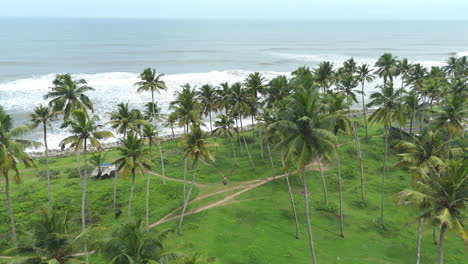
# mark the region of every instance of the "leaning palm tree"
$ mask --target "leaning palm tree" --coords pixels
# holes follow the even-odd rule
[[[301,89],[291,96],[281,119],[270,126],[273,129],[277,129],[284,137],[278,145],[279,148],[284,147],[286,151],[287,168],[293,163],[297,169],[297,172],[301,174],[304,185],[304,195],[306,216],[311,254],[313,263],[316,263],[314,245],[310,220],[307,180],[305,173],[305,167],[315,156],[319,162],[318,155],[325,153],[333,149],[336,139],[334,135],[325,129],[325,125],[322,119],[322,106],[320,105],[318,93],[315,87],[309,87],[311,88]]]
[[[3,109],[0,105],[0,172],[5,180],[5,185],[6,205],[8,213],[10,219],[12,240],[14,247],[18,247],[15,222],[10,199],[9,173],[11,170],[14,174],[14,179],[16,183],[20,183],[20,175],[17,166],[17,161],[23,161],[26,166],[30,166],[32,161],[28,154],[25,152],[25,148],[29,146],[38,146],[39,144],[35,142],[19,139],[23,135],[32,129],[28,126],[13,127],[13,120]]]
[[[81,211],[82,231],[85,231],[86,227],[86,220],[85,209],[87,201],[87,179],[88,175],[87,166],[87,160],[88,144],[97,149],[102,151],[100,140],[113,137],[112,133],[108,131],[102,131],[98,130],[103,126],[96,124],[99,120],[98,116],[88,117],[87,113],[83,110],[76,110],[71,113],[71,120],[66,121],[62,126],[66,128],[69,127],[70,131],[73,135],[62,140],[59,144],[63,150],[68,144],[70,148],[74,148],[77,153],[82,152],[84,160],[84,175],[81,175],[82,198]],[[84,248],[85,252],[86,261],[88,264],[88,258],[87,245],[85,244]]]
[[[208,85],[203,85],[197,93],[198,97],[198,101],[201,103],[202,107],[201,113],[206,116],[207,115],[209,116],[210,128],[210,132],[212,132],[213,131],[212,126],[212,113],[214,109],[214,107],[216,96],[216,89],[211,85],[206,84]]]
[[[86,81],[84,79],[74,80],[73,79],[70,74],[58,74],[53,82],[53,86],[49,92],[44,96],[44,99],[52,99],[49,102],[49,106],[53,107],[53,111],[62,111],[64,115],[64,121],[67,121],[70,117],[73,111],[79,109],[87,109],[93,111],[93,105],[91,101],[85,93],[89,91],[93,91],[95,89],[88,86]]]
[[[128,203],[128,208],[127,219],[130,219],[131,213],[132,203],[135,185],[135,178],[137,173],[144,175],[146,171],[150,170],[153,165],[151,161],[147,158],[148,154],[148,150],[145,148],[144,139],[139,138],[131,130],[126,137],[120,140],[121,146],[116,149],[119,151],[119,158],[113,162],[118,166],[117,169],[118,171],[122,171],[122,175],[125,177],[129,175],[131,176],[131,186],[129,198]]]
[[[180,253],[176,252],[167,251],[164,245],[164,241],[172,230],[166,230],[155,236],[148,231],[144,222],[140,220],[128,222],[117,227],[110,236],[100,243],[99,249],[110,264],[148,264],[152,263],[165,264],[176,263],[176,261],[183,259],[184,255]]]
[[[380,92],[373,93],[370,97],[371,101],[367,106],[380,106],[369,118],[371,125],[374,123],[379,123],[384,125],[385,133],[385,142],[384,159],[384,163],[382,171],[381,190],[381,208],[380,217],[382,227],[385,228],[384,219],[384,204],[385,184],[385,180],[387,169],[388,143],[388,137],[390,132],[390,128],[393,120],[395,112],[397,112],[398,108],[400,104],[401,97],[404,92],[404,89],[394,89],[393,82],[389,82],[379,87]]]
[[[42,210],[42,214],[40,218],[32,222],[32,235],[31,240],[28,244],[17,249],[21,257],[14,258],[14,263],[21,264],[62,264],[83,263],[75,254],[74,250],[80,246],[84,239],[89,240],[89,234],[91,233],[89,229],[79,234],[73,232],[71,226],[71,215],[67,208],[58,210],[56,207],[50,210]]]
[[[433,216],[440,224],[439,257],[439,264],[444,264],[444,240],[447,227],[455,233],[464,239],[468,239],[468,234],[463,225],[466,210],[465,206],[468,201],[466,194],[468,187],[468,164],[465,160],[450,160],[438,168],[434,168],[427,174],[422,176],[421,180],[418,181],[413,189],[407,189],[399,193],[400,203],[410,203],[417,207],[422,209],[421,215]]]
[[[185,212],[192,192],[195,181],[197,171],[198,167],[198,161],[204,161],[207,159],[214,161],[214,156],[209,150],[209,148],[218,145],[214,143],[207,142],[207,137],[206,133],[202,131],[199,125],[193,124],[191,130],[190,134],[185,134],[184,139],[180,144],[183,149],[184,154],[185,152],[184,158],[191,158],[193,161],[192,165],[193,171],[191,183],[188,194],[186,196],[183,207],[180,219],[179,226],[179,233],[182,234],[182,225]]]
[[[378,60],[375,64],[376,69],[375,73],[381,78],[383,78],[384,82],[384,85],[386,85],[388,81],[393,82],[393,77],[397,75],[398,74],[398,70],[397,66],[398,64],[397,57],[394,56],[390,53],[384,53]]]
[[[367,64],[363,64],[360,66],[358,66],[357,71],[357,78],[360,83],[361,81],[361,96],[363,111],[366,135],[366,141],[367,143],[369,138],[368,135],[367,114],[365,103],[365,97],[364,86],[366,82],[368,83],[373,81],[375,78],[370,67],[371,66]]]
[[[328,123],[329,130],[336,136],[341,132],[348,135],[351,134],[352,123],[347,113],[347,105],[345,102],[345,95],[343,94],[330,93],[325,97],[326,107],[326,112],[327,114],[324,120]],[[338,148],[338,141],[335,141],[335,157],[337,166],[339,190],[340,223],[340,236],[344,238],[344,230],[343,207],[343,190],[341,174],[341,165],[339,153]],[[362,176],[361,178],[361,192],[363,198],[364,196],[364,181]]]
[[[158,131],[156,127],[150,124],[145,124],[142,131],[142,137],[145,138],[145,144],[146,142],[149,146],[149,161],[153,163],[152,154],[152,147],[154,144],[159,142],[158,139]],[[150,187],[150,183],[151,175],[148,171],[147,176],[146,197],[146,217],[145,219],[148,226],[149,223],[149,207]]]
[[[43,128],[43,136],[45,149],[44,151],[45,155],[47,179],[48,206],[49,210],[53,209],[52,208],[52,204],[50,176],[49,159],[49,151],[47,141],[47,127],[50,127],[52,121],[56,120],[60,112],[54,111],[49,107],[41,105],[32,110],[34,111],[30,116],[33,128],[35,128],[42,124]]]

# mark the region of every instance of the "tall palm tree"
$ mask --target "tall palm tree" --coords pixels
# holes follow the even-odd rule
[[[361,81],[361,96],[363,111],[364,119],[366,134],[366,141],[367,143],[369,138],[368,135],[367,114],[365,103],[365,97],[364,86],[366,82],[368,83],[373,81],[375,78],[375,76],[370,68],[370,65],[366,64],[362,64],[361,66],[358,66],[357,71],[357,78],[360,83]]]
[[[331,93],[326,95],[325,100],[327,117],[326,115],[325,120],[328,124],[329,130],[336,136],[341,132],[345,134],[351,134],[351,129],[352,123],[347,113],[347,105],[345,102],[345,95],[343,94]],[[335,157],[337,166],[339,190],[340,223],[340,236],[344,238],[344,230],[343,207],[343,187],[341,173],[341,166],[339,153],[338,148],[338,143],[339,142],[335,141]],[[364,195],[364,181],[362,176],[361,178],[361,188],[362,198]]]
[[[146,142],[149,146],[149,161],[153,163],[152,154],[152,147],[154,143],[158,143],[158,131],[156,127],[150,124],[145,124],[142,131],[142,137],[145,138],[145,144]],[[145,220],[148,226],[149,222],[149,205],[150,189],[150,185],[151,175],[148,171],[147,176],[146,197],[146,216]]]
[[[23,264],[45,264],[54,263],[59,264],[82,263],[75,254],[74,249],[78,248],[82,242],[83,238],[87,238],[89,233],[91,233],[89,229],[79,234],[73,232],[70,224],[71,220],[71,215],[67,208],[58,210],[56,207],[51,210],[42,210],[41,218],[32,221],[32,237],[31,241],[28,245],[18,248],[18,252],[23,256],[15,259],[14,263]]]
[[[117,170],[122,172],[123,177],[130,175],[131,177],[131,186],[128,204],[128,208],[127,219],[130,219],[131,215],[131,210],[135,184],[135,177],[138,172],[142,175],[144,175],[146,171],[150,170],[153,165],[151,161],[147,157],[149,153],[144,144],[144,139],[138,138],[139,137],[132,132],[134,131],[130,131],[124,139],[120,139],[121,146],[116,149],[119,151],[119,158],[113,162],[118,166]]]
[[[379,87],[380,91],[373,93],[370,97],[371,101],[368,105],[369,107],[374,106],[380,106],[369,118],[371,125],[374,123],[380,123],[384,125],[385,131],[385,139],[384,162],[382,173],[381,190],[381,211],[380,215],[382,228],[385,228],[384,217],[384,211],[385,179],[387,170],[388,140],[389,132],[392,122],[395,113],[398,109],[402,94],[404,93],[404,89],[394,89],[393,82],[389,82]]]
[[[28,126],[13,127],[13,121],[10,115],[9,116],[0,105],[0,172],[5,180],[5,185],[6,205],[8,213],[10,219],[12,240],[14,247],[18,247],[15,222],[11,205],[9,180],[9,173],[11,170],[14,174],[14,179],[16,183],[20,183],[20,175],[17,166],[17,161],[23,161],[26,166],[30,166],[32,161],[28,154],[25,152],[25,148],[29,146],[38,146],[38,143],[19,139],[23,135],[32,129]]]
[[[376,69],[375,73],[381,78],[383,78],[384,82],[384,85],[386,85],[388,81],[393,82],[393,77],[397,75],[398,74],[398,70],[397,66],[398,64],[397,57],[394,56],[390,53],[384,53],[378,60],[375,64]]]
[[[318,157],[319,153],[325,153],[333,149],[336,138],[332,133],[324,129],[325,125],[321,117],[322,107],[319,101],[319,97],[316,89],[312,87],[299,90],[289,98],[288,104],[284,113],[280,120],[271,125],[272,129],[276,129],[285,136],[278,145],[279,148],[285,147],[286,151],[286,158],[288,166],[293,163],[301,175],[304,185],[304,195],[306,216],[311,254],[313,263],[316,263],[314,245],[310,221],[308,192],[307,181],[305,174],[305,167],[314,157]]]
[[[234,121],[228,117],[224,115],[219,115],[218,118],[219,120],[215,121],[215,128],[212,133],[213,135],[217,136],[221,136],[221,135],[230,141],[233,153],[234,163],[235,164],[237,164],[237,157],[235,149],[233,142],[233,133],[236,129],[234,126]]]
[[[203,85],[197,93],[199,103],[200,102],[202,106],[202,107],[201,111],[203,115],[207,115],[209,116],[210,126],[210,131],[211,133],[213,131],[212,126],[212,114],[215,103],[216,97],[216,89],[211,85],[206,84],[208,85]]]
[[[160,107],[158,106],[157,102],[153,103],[152,102],[148,102],[147,104],[146,102],[143,112],[143,119],[153,123],[155,122],[162,121],[165,116],[161,113],[162,111]]]
[[[89,91],[93,91],[95,88],[90,87],[84,79],[74,80],[73,79],[70,74],[58,74],[53,82],[53,86],[49,92],[44,96],[44,99],[51,99],[49,106],[53,107],[53,111],[62,111],[64,115],[64,121],[67,121],[70,117],[73,111],[79,109],[87,109],[93,111],[93,106],[92,102],[85,93]]]
[[[123,135],[124,138],[129,131],[138,131],[140,125],[146,122],[141,117],[139,111],[135,109],[130,109],[128,103],[119,103],[116,110],[110,113],[110,121],[107,123],[111,125],[111,128],[116,129],[118,133]]]
[[[401,88],[404,88],[405,86],[408,82],[409,75],[412,67],[412,63],[406,58],[401,59],[403,60],[397,62],[397,75],[400,75],[401,83]]]
[[[247,78],[245,80],[245,86],[248,92],[252,98],[251,97],[250,103],[251,107],[250,112],[252,119],[252,128],[253,138],[255,137],[254,128],[254,120],[257,115],[258,115],[259,109],[259,104],[258,106],[259,99],[259,95],[261,94],[265,94],[265,87],[266,89],[265,79],[259,72],[256,72],[249,74]],[[262,157],[263,159],[263,148],[261,151]]]
[[[467,103],[466,99],[462,96],[453,95],[447,97],[441,104],[440,108],[435,113],[433,122],[436,128],[439,129],[443,127],[447,128],[450,139],[455,135],[464,136],[464,126],[465,120],[468,115],[468,110]]]
[[[289,82],[286,76],[283,75],[276,77],[271,80],[270,81],[265,89],[265,97],[263,103],[263,107],[266,109],[270,109],[274,107],[278,107],[279,102],[290,96],[292,91],[292,87]]]
[[[302,66],[295,70],[291,73],[293,77],[290,81],[293,87],[297,88],[298,89],[306,89],[310,88],[314,85],[315,81],[315,77],[312,72],[310,68],[305,66]]]
[[[138,87],[137,90],[138,93],[150,91],[151,93],[152,102],[152,106],[157,106],[155,105],[154,94],[155,92],[158,93],[163,90],[167,89],[166,85],[162,78],[165,74],[156,74],[156,73],[155,69],[147,68],[140,74],[140,81],[136,82],[134,85]],[[152,111],[153,119],[155,119],[156,110],[157,109],[153,107]]]
[[[316,68],[314,72],[316,81],[322,89],[322,92],[325,93],[330,87],[333,83],[334,71],[333,67],[333,63],[328,61],[324,61],[319,64],[317,70]]]
[[[203,162],[207,159],[214,161],[214,156],[209,150],[209,148],[218,145],[214,143],[207,142],[207,137],[206,133],[202,131],[199,125],[193,124],[190,133],[184,135],[184,139],[180,145],[183,149],[184,154],[185,152],[184,158],[191,158],[193,161],[192,165],[193,171],[191,183],[188,193],[184,202],[179,224],[179,233],[182,234],[182,225],[185,212],[192,192],[196,177],[198,166],[198,161],[202,160]]]
[[[96,124],[99,120],[98,116],[89,117],[84,110],[76,110],[71,113],[71,120],[66,121],[63,126],[65,128],[69,127],[70,131],[73,135],[62,140],[59,144],[63,150],[68,144],[70,148],[74,148],[78,154],[82,150],[84,161],[84,175],[81,175],[82,199],[81,209],[82,231],[86,231],[86,220],[85,209],[87,201],[87,179],[88,175],[87,168],[87,159],[88,143],[97,149],[103,151],[99,140],[113,137],[112,133],[108,131],[104,131],[98,130],[103,126]],[[87,245],[85,244],[84,248],[85,252],[86,261],[88,264],[88,258]]]
[[[31,120],[33,129],[42,124],[43,128],[43,135],[45,150],[44,149],[46,163],[47,183],[48,203],[48,207],[50,211],[52,208],[52,204],[50,176],[49,159],[49,153],[47,141],[47,127],[51,127],[51,122],[56,120],[60,112],[54,111],[49,107],[41,105],[36,107],[30,115]]]
[[[191,124],[203,124],[200,118],[201,106],[196,96],[196,89],[191,87],[188,83],[182,86],[182,91],[175,93],[176,99],[170,103],[170,107],[173,111],[173,115],[176,116],[179,123],[179,127],[184,127],[184,132],[188,133]]]
[[[462,160],[448,160],[444,165],[432,170],[429,174],[424,175],[417,183],[414,189],[407,189],[399,193],[400,203],[412,203],[417,207],[423,209],[422,215],[433,215],[440,223],[439,258],[438,264],[444,264],[444,244],[445,232],[448,226],[455,234],[460,236],[464,239],[468,239],[468,234],[464,229],[462,223],[465,218],[464,213],[465,206],[467,201],[466,191],[468,188],[468,168],[466,159]]]
[[[164,245],[164,240],[166,240],[171,230],[166,230],[160,233],[155,237],[147,230],[144,222],[140,220],[128,222],[121,225],[112,232],[112,234],[101,243],[100,250],[110,264],[143,264],[156,263],[165,264],[176,263],[176,261],[183,259],[184,255],[177,252],[167,251]]]

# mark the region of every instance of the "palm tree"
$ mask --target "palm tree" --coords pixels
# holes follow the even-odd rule
[[[45,150],[44,149],[46,163],[47,183],[48,203],[48,207],[50,211],[52,208],[52,204],[50,176],[49,159],[49,154],[47,140],[47,127],[51,127],[51,121],[57,120],[57,116],[61,113],[54,111],[49,107],[41,105],[34,109],[32,114],[30,116],[33,128],[38,127],[41,123],[43,126],[43,134]]]
[[[389,132],[392,122],[395,113],[398,109],[402,94],[404,93],[404,89],[394,89],[393,82],[389,82],[381,86],[379,86],[380,92],[373,93],[370,97],[371,101],[368,105],[369,107],[374,106],[380,106],[369,118],[371,125],[374,123],[380,123],[384,125],[385,131],[385,140],[384,163],[382,172],[381,205],[381,224],[383,228],[385,228],[384,219],[384,201],[385,179],[387,168],[388,140]]]
[[[172,134],[172,138],[174,145],[176,145],[174,129],[174,126],[177,120],[177,116],[172,113],[167,117],[165,125],[166,127],[170,127],[171,129]]]
[[[434,216],[440,223],[439,258],[439,264],[444,264],[444,259],[443,255],[445,232],[448,227],[456,234],[461,236],[465,240],[468,236],[463,228],[463,219],[465,219],[464,213],[465,205],[468,200],[466,195],[466,191],[468,187],[468,163],[464,160],[450,160],[438,168],[433,170],[428,174],[422,176],[421,180],[418,181],[414,189],[407,189],[399,193],[400,203],[412,203],[415,207],[423,209],[422,215]]]
[[[360,66],[358,66],[357,71],[357,78],[360,83],[361,81],[361,95],[364,119],[366,135],[366,141],[367,143],[369,138],[368,135],[367,114],[365,103],[365,97],[364,86],[366,82],[372,82],[375,78],[370,67],[371,66],[367,64],[363,64]]]
[[[118,133],[123,135],[124,138],[129,130],[138,131],[139,127],[146,121],[141,118],[139,111],[135,109],[129,109],[128,103],[119,103],[117,106],[117,110],[110,113],[110,121],[107,123],[111,125],[111,128],[116,129]]]
[[[408,82],[409,75],[412,67],[412,63],[406,58],[403,58],[402,60],[397,63],[397,75],[400,75],[401,83],[401,88],[404,88],[405,86]]]
[[[185,152],[184,158],[191,158],[193,161],[192,165],[193,171],[191,183],[188,193],[184,202],[179,224],[179,233],[182,234],[182,225],[185,212],[192,192],[195,181],[198,165],[199,160],[205,161],[207,159],[214,161],[214,157],[208,148],[218,145],[216,144],[207,142],[207,137],[206,133],[202,131],[199,125],[193,124],[190,133],[184,135],[184,139],[180,145],[183,149],[184,154]]]
[[[218,136],[216,137],[221,136],[221,135],[227,139],[229,139],[232,147],[234,162],[234,164],[237,164],[237,158],[235,148],[233,142],[233,133],[236,129],[234,126],[234,121],[228,117],[224,115],[219,115],[217,118],[220,120],[215,121],[215,128],[212,133],[213,135]]]
[[[304,187],[304,194],[306,217],[308,229],[309,241],[313,264],[316,260],[310,220],[307,180],[305,174],[305,167],[315,155],[319,163],[318,153],[325,153],[333,149],[336,138],[332,133],[324,129],[325,125],[321,117],[322,107],[319,101],[319,97],[316,89],[312,87],[309,88],[299,90],[294,94],[290,98],[284,114],[280,120],[271,125],[271,129],[276,129],[285,136],[278,145],[279,148],[286,147],[286,159],[288,164],[295,164],[297,170],[302,176]]]
[[[384,85],[386,85],[388,81],[394,82],[393,81],[393,77],[397,75],[398,74],[398,70],[397,66],[398,64],[397,57],[394,56],[390,53],[384,53],[378,60],[375,64],[375,67],[377,67],[377,69],[375,72],[378,76],[384,80]]]
[[[102,173],[102,164],[104,164],[106,157],[107,154],[105,153],[99,152],[91,155],[90,161],[93,166],[98,169],[98,175],[99,179],[101,179]]]
[[[51,99],[49,106],[53,107],[53,111],[62,111],[64,115],[64,121],[68,120],[74,110],[81,109],[88,109],[93,111],[93,105],[90,99],[85,94],[85,92],[92,91],[95,89],[88,86],[86,81],[84,79],[74,80],[73,79],[70,74],[58,74],[53,82],[53,86],[49,92],[44,96],[44,99]]]
[[[149,161],[153,163],[152,154],[152,147],[154,143],[158,143],[158,132],[156,127],[150,124],[145,124],[142,131],[142,137],[145,138],[145,144],[146,142],[149,146]],[[147,175],[146,202],[146,217],[145,219],[148,226],[149,223],[149,207],[150,187],[150,183],[151,175],[148,171]]]
[[[315,80],[315,78],[310,68],[305,66],[302,66],[297,69],[291,73],[293,77],[290,82],[294,88],[298,89],[308,89],[314,86]]]
[[[327,115],[324,120],[328,123],[329,130],[337,137],[340,132],[350,135],[351,133],[352,122],[347,114],[347,105],[345,102],[345,95],[343,94],[331,93],[326,95],[325,99]],[[340,159],[338,148],[338,141],[335,141],[335,156],[337,167],[338,174],[339,194],[340,220],[340,236],[344,238],[344,230],[343,207],[343,190],[341,174]],[[364,196],[364,181],[362,176],[361,178],[361,192],[363,198]]]
[[[124,223],[117,228],[116,228],[111,235],[101,243],[100,250],[110,264],[147,264],[151,263],[170,264],[182,259],[184,255],[180,253],[176,252],[167,251],[164,246],[164,241],[172,230],[166,230],[160,233],[155,237],[147,230],[144,222],[140,220]]]
[[[4,110],[0,105],[0,171],[5,180],[5,185],[6,205],[8,213],[10,219],[12,240],[14,247],[18,247],[15,222],[11,205],[9,181],[9,172],[13,170],[15,183],[20,183],[20,175],[17,166],[17,160],[22,161],[26,166],[30,166],[32,161],[28,154],[23,150],[29,146],[38,146],[39,143],[18,139],[23,135],[32,129],[28,126],[13,127],[13,120]]]
[[[165,117],[164,116],[161,112],[162,111],[161,109],[155,101],[155,103],[149,102],[145,104],[145,107],[143,111],[143,119],[153,123],[157,121],[163,121],[161,120]],[[153,113],[154,111],[154,115]]]
[[[170,103],[170,107],[173,111],[173,115],[176,117],[179,122],[179,127],[184,127],[184,132],[188,132],[191,124],[203,124],[200,118],[201,106],[197,99],[196,94],[196,90],[188,84],[182,86],[182,92],[176,92],[175,95],[176,96],[175,100]]]
[[[132,132],[134,131],[130,131],[124,139],[120,139],[121,146],[116,149],[119,151],[119,158],[113,162],[118,166],[117,170],[122,171],[122,175],[125,177],[131,174],[131,186],[129,199],[128,204],[128,208],[127,219],[130,219],[131,215],[131,211],[132,201],[133,198],[136,173],[141,173],[141,175],[144,175],[146,171],[151,170],[153,163],[147,157],[149,153],[148,152],[144,145],[144,139],[138,138],[139,137]]]
[[[197,93],[198,97],[198,101],[200,102],[202,106],[202,111],[201,109],[202,114],[206,116],[207,115],[209,116],[210,126],[210,132],[212,132],[212,112],[214,107],[216,96],[216,92],[215,88],[211,85],[206,84],[208,85],[203,85]]]
[[[322,89],[322,92],[325,93],[327,89],[331,88],[330,87],[333,83],[334,71],[333,67],[333,63],[328,61],[324,61],[319,64],[317,70],[316,68],[314,72],[316,81]]]
[[[286,98],[291,95],[292,90],[292,86],[290,85],[288,80],[286,76],[282,75],[272,79],[268,84],[265,90],[265,97],[263,103],[263,107],[266,109],[270,109],[274,107],[278,107],[280,102]]]
[[[467,118],[468,114],[467,102],[463,96],[452,95],[447,97],[442,103],[439,109],[435,113],[433,122],[436,128],[439,129],[443,127],[447,128],[450,139],[455,135],[464,136],[464,120]]]
[[[136,82],[134,85],[138,87],[137,92],[139,93],[149,91],[151,92],[152,104],[152,106],[156,106],[154,99],[154,94],[155,92],[159,93],[160,91],[168,89],[166,87],[166,83],[162,80],[163,74],[156,74],[156,73],[155,69],[147,68],[140,74],[140,81]],[[152,112],[153,119],[155,119],[156,110],[157,109],[153,107]],[[153,121],[156,122],[156,120]]]
[[[264,94],[265,92],[266,85],[265,84],[265,79],[259,72],[255,72],[250,74],[249,74],[247,78],[245,80],[245,86],[248,92],[251,96],[252,97],[250,101],[251,108],[250,112],[252,119],[252,129],[253,137],[255,137],[254,130],[254,120],[255,118],[258,114],[259,108],[258,104],[259,100],[259,94]],[[263,159],[263,148],[261,153]]]
[[[23,256],[17,258],[14,263],[23,264],[43,264],[54,263],[59,264],[82,263],[73,253],[75,248],[78,248],[83,239],[87,237],[90,230],[77,235],[78,234],[73,233],[70,225],[71,217],[67,208],[58,210],[56,207],[50,210],[42,210],[42,217],[32,222],[32,240],[29,245],[18,248],[18,252]]]
[[[84,175],[81,175],[82,199],[81,209],[82,231],[85,231],[86,227],[86,221],[85,210],[87,199],[87,179],[88,175],[87,170],[87,151],[88,143],[97,149],[103,151],[99,141],[99,140],[113,137],[112,133],[108,131],[98,131],[103,126],[96,124],[99,120],[98,116],[89,117],[84,110],[76,110],[71,113],[71,120],[65,121],[63,127],[70,127],[70,131],[73,135],[62,140],[60,145],[63,150],[68,144],[70,148],[74,148],[76,152],[82,151],[84,160]],[[86,263],[88,263],[88,257],[87,246],[85,243],[84,249],[85,251]]]

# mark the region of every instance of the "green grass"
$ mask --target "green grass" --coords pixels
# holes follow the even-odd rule
[[[337,212],[338,204],[338,190],[335,160],[326,161],[325,165],[331,212],[322,210],[323,194],[320,173],[315,171],[308,172],[310,192],[311,216],[318,263],[414,263],[417,228],[414,220],[417,214],[415,210],[398,206],[395,202],[397,193],[410,186],[410,172],[390,166],[397,161],[394,150],[390,148],[386,186],[385,217],[388,230],[384,230],[379,226],[381,174],[384,147],[383,128],[375,125],[368,132],[374,137],[367,143],[361,139],[361,148],[363,153],[367,203],[362,207],[360,201],[360,177],[353,138],[349,137],[348,142],[339,147],[344,182],[344,203],[345,239],[339,238],[339,221]],[[304,203],[301,183],[295,174],[291,177],[300,224],[301,238],[296,241],[294,222],[285,180],[281,178],[275,183],[271,182],[237,196],[224,205],[186,216],[183,235],[172,234],[167,241],[167,248],[187,253],[199,253],[204,257],[202,263],[257,263],[309,263],[310,259],[304,213]],[[258,169],[253,170],[245,152],[242,157],[237,144],[238,163],[234,168],[231,145],[218,138],[219,148],[213,150],[217,159],[213,164],[229,178],[228,188],[245,181],[272,176],[268,155],[262,161],[258,143],[248,145]],[[36,176],[45,166],[38,162],[38,168],[22,171],[23,184],[12,186],[12,203],[19,230],[28,231],[30,218],[37,217],[37,209],[46,205],[46,181]],[[78,228],[81,192],[78,178],[68,179],[64,169],[75,167],[77,157],[55,158],[51,168],[60,172],[52,187],[55,203],[64,207],[69,201]],[[88,182],[90,210],[93,222],[109,228],[102,231],[104,235],[115,222],[112,207],[112,179]],[[165,186],[158,177],[152,177],[151,220],[155,221],[181,205],[182,193],[182,183],[168,180]],[[222,176],[214,169],[200,162],[196,181],[201,184],[194,195],[204,195],[223,189]],[[162,145],[166,159],[166,176],[183,179],[183,161],[179,151],[170,141]],[[445,263],[463,263],[465,256],[463,241],[448,232],[446,240]],[[422,263],[435,263],[437,259],[437,247],[432,244],[431,227],[426,226],[422,246]],[[137,179],[133,215],[144,217],[145,176]],[[0,209],[0,248],[7,248],[9,239],[9,222],[4,205]],[[124,214],[117,222],[124,222],[129,189],[129,180],[119,179],[119,200]],[[188,211],[219,200],[242,189],[238,189],[215,195],[191,204]],[[176,227],[179,221],[172,220],[154,228],[151,232]],[[101,257],[92,255],[91,263],[107,263]],[[279,154],[275,153],[276,173],[280,174]],[[116,157],[115,151],[110,151],[107,157],[110,161]],[[155,149],[154,158],[159,166],[159,154]],[[360,137],[364,135],[364,128],[359,128]],[[247,139],[251,141],[251,133],[245,133]],[[0,204],[5,204],[3,195]],[[393,137],[390,142],[396,141],[397,137]],[[342,136],[340,142],[347,142]],[[192,175],[189,168],[188,179]],[[160,173],[158,166],[154,171]]]

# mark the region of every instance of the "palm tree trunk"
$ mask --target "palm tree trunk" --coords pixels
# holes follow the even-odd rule
[[[317,263],[315,253],[312,231],[310,219],[310,212],[309,205],[308,190],[307,183],[305,175],[305,171],[303,167],[302,169],[302,175],[304,186],[304,195],[305,205],[306,219],[308,231],[309,243],[312,259],[312,263],[315,264]]]
[[[380,215],[381,219],[381,224],[383,228],[385,228],[384,219],[384,204],[385,184],[386,170],[387,162],[388,146],[388,142],[389,126],[386,125],[385,128],[385,143],[384,160],[384,164],[382,172],[381,187],[381,211]]]
[[[243,140],[245,145],[246,151],[248,155],[248,157],[250,161],[251,165],[254,170],[256,169],[255,165],[251,157],[251,155],[248,147],[246,141],[245,137],[242,135]]]
[[[446,223],[443,223],[441,227],[440,233],[439,246],[439,264],[443,264],[444,262],[443,253],[444,241],[445,235],[445,231],[447,226]]]
[[[146,196],[146,226],[148,230],[149,226],[148,228],[149,223],[149,206],[150,188],[151,174],[149,173],[147,173],[147,177]],[[150,137],[149,148],[150,152],[149,154],[149,158],[152,163],[152,140]]]
[[[184,159],[184,176],[183,193],[183,201],[187,200],[186,199],[186,187],[187,165],[188,160],[186,156]]]
[[[435,245],[439,244],[437,243],[436,234],[436,227],[434,224],[432,232],[433,241],[433,244]]]
[[[161,166],[162,170],[162,176],[163,184],[165,184],[165,173],[164,160],[163,156],[162,147],[160,142],[158,142],[158,147],[160,155]]]
[[[198,167],[198,161],[195,161],[194,171],[192,177],[191,185],[190,186],[189,191],[186,197],[181,215],[179,225],[179,234],[182,234],[182,225],[185,212],[192,192],[195,181],[195,179]]]
[[[276,184],[275,166],[274,165],[273,159],[271,153],[270,147],[268,143],[267,144],[267,148],[270,160],[272,171],[273,179]]]
[[[254,120],[254,116],[253,113],[251,117],[252,125],[251,123],[252,129],[252,137],[254,143],[255,140],[255,131]]]
[[[241,133],[243,130],[243,124],[242,119],[242,115],[239,115],[240,124],[241,128]]]
[[[362,94],[361,92],[362,98],[363,111],[365,127],[366,135],[366,142],[370,141],[369,140],[368,133],[367,116],[366,108],[365,104],[364,91],[364,82],[362,82]]]
[[[316,150],[316,160],[321,174],[323,189],[324,193],[325,205],[328,205],[328,194],[326,184],[326,179],[325,179],[323,171],[321,166],[321,162],[318,155],[318,153]]]
[[[365,201],[365,187],[364,174],[363,163],[362,154],[360,146],[360,143],[357,131],[355,124],[353,124],[353,133],[355,137],[355,141],[358,159],[359,166],[360,170],[360,175],[361,195],[361,200],[364,201]]]
[[[261,124],[260,125],[258,129],[259,137],[259,142],[261,153],[261,157],[263,161],[264,158],[264,153],[263,140],[263,136]]]
[[[418,103],[417,97],[415,93],[415,101],[413,106],[413,110],[412,123],[412,125],[414,121],[414,127],[416,124],[415,125],[416,121],[416,107]],[[413,132],[414,134],[414,136],[412,133],[413,139],[413,145],[415,142],[415,135],[417,133]],[[415,128],[413,128],[413,124],[411,130],[415,130]]]
[[[426,112],[426,108],[427,108],[425,103],[424,100],[424,96],[423,99],[423,110],[421,116],[420,132],[420,134],[422,134],[424,121]]]
[[[210,128],[210,136],[212,132],[212,119],[211,106],[210,108],[209,114]]]
[[[296,239],[299,239],[299,227],[297,213],[294,201],[292,190],[290,183],[289,177],[289,173],[285,172],[286,173],[285,177],[287,182],[289,197],[290,195],[290,200],[293,211],[294,216],[295,220],[296,230]],[[282,166],[283,170],[285,170],[284,151],[283,147],[281,150],[281,158]]]
[[[116,170],[114,176],[114,181],[113,198],[113,209],[116,209],[117,190],[117,184],[118,170],[118,166],[116,166]]]
[[[128,204],[127,220],[130,220],[131,214],[131,209],[133,196],[134,192],[135,174],[135,170],[136,169],[132,168],[132,179],[130,193]]]
[[[335,156],[337,167],[338,174],[339,194],[339,200],[340,220],[340,235],[343,239],[344,237],[344,228],[343,209],[343,188],[341,174],[340,161],[340,157],[338,151],[338,146],[336,142],[335,145],[335,150],[336,148]]]
[[[15,248],[18,248],[18,244],[17,239],[15,222],[12,210],[10,196],[9,179],[8,174],[9,173],[4,171],[3,173],[5,180],[5,186],[6,202],[8,213],[10,220],[11,227],[12,233],[12,241]]]
[[[174,146],[176,146],[175,135],[173,126],[171,126],[172,136],[172,141],[173,139]]]
[[[47,138],[47,134],[46,123],[43,123],[43,133],[44,139],[45,153],[46,165],[47,183],[48,203],[48,208],[50,212],[52,210],[52,206],[51,187],[51,181],[49,163],[48,149]]]
[[[87,199],[87,157],[86,159],[87,151],[87,141],[85,138],[84,143],[83,151],[84,167],[84,175],[82,175],[82,206],[81,210],[82,218],[82,231],[84,232],[86,228],[86,224],[85,211]],[[84,247],[85,259],[86,263],[89,263],[89,260],[87,247],[87,243],[85,240]]]
[[[420,264],[421,250],[422,231],[422,229],[423,219],[422,214],[420,214],[418,222],[418,229],[417,246],[417,251],[416,260],[416,264]]]
[[[232,136],[231,139],[231,143],[233,154],[235,164],[237,164],[237,158],[235,148],[234,146]]]
[[[237,137],[241,152],[241,156],[243,156],[243,149],[242,144],[240,138],[240,132],[238,124],[237,118],[235,118],[236,126]]]

